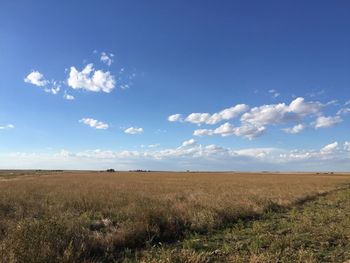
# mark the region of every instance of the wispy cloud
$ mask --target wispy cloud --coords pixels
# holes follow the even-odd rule
[[[272,98],[276,98],[280,96],[280,93],[278,92],[274,89],[270,89],[268,92],[272,95]]]
[[[0,126],[0,130],[8,130],[13,129],[16,127],[12,124],[8,124],[4,126]]]
[[[75,97],[72,95],[68,94],[65,92],[63,96],[64,99],[69,100],[75,100]]]
[[[343,146],[343,147],[345,151],[349,151],[350,153],[350,142],[348,141],[346,141]]]
[[[341,108],[341,109],[337,111],[337,115],[346,115],[350,113],[350,108]]]
[[[102,52],[101,55],[100,59],[101,61],[109,66],[112,66],[110,65],[114,62],[113,61],[114,54],[110,53],[109,54],[105,52]]]

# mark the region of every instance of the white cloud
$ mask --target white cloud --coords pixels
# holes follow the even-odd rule
[[[48,93],[50,93],[54,95],[57,95],[58,94],[60,90],[60,86],[58,85],[59,86],[55,86],[51,88],[45,88],[44,91]]]
[[[325,104],[317,101],[306,101],[301,96],[291,101],[290,104],[283,103],[262,105],[262,106],[251,108],[248,112],[242,113],[250,108],[246,104],[240,104],[235,106],[214,114],[204,113],[192,113],[186,117],[184,121],[194,123],[199,125],[204,124],[215,124],[223,120],[231,119],[243,113],[240,119],[240,124],[235,126],[227,122],[223,124],[215,129],[198,129],[194,131],[193,135],[197,136],[212,135],[230,136],[234,135],[250,139],[256,138],[264,133],[268,125],[281,125],[291,123],[295,125],[291,127],[282,129],[284,132],[294,134],[303,131],[306,127],[306,125],[299,123],[305,119],[316,118],[316,119],[312,124],[316,129],[331,126],[342,121],[342,120],[339,116],[333,117],[326,117],[322,116],[322,109],[328,105],[336,103],[336,100]],[[183,121],[183,120],[180,114],[176,114],[168,117],[168,121]],[[277,92],[274,90],[269,90],[270,93]]]
[[[185,120],[187,122],[195,123],[196,124],[200,124],[207,123],[209,120],[211,116],[209,113],[192,113],[186,117]]]
[[[271,96],[274,98],[276,98],[280,96],[280,92],[279,94],[275,89],[270,89],[268,92],[273,95]]]
[[[282,130],[286,132],[286,133],[295,134],[296,134],[304,130],[305,128],[306,127],[302,124],[298,124],[290,128],[286,128]]]
[[[350,113],[350,108],[340,108],[342,109],[338,110],[337,115],[346,115]]]
[[[326,106],[333,105],[339,105],[338,100],[334,99],[334,100],[329,101],[325,104]]]
[[[196,124],[206,124],[213,125],[218,123],[224,120],[229,120],[234,118],[241,114],[249,109],[249,106],[245,104],[239,104],[232,107],[228,108],[227,108],[217,113],[212,114],[212,115],[208,113],[192,113],[188,115],[185,119],[186,122],[188,122]]]
[[[193,134],[193,135],[197,136],[212,135],[214,134],[212,129],[198,129],[194,131]]]
[[[37,86],[42,87],[48,84],[50,82],[46,80],[45,80],[44,76],[38,71],[32,71],[31,73],[27,75],[27,77],[23,80],[27,83],[29,83]]]
[[[43,87],[43,89],[46,93],[50,93],[54,95],[57,95],[61,89],[61,85],[58,83],[61,83],[54,80],[50,81],[49,81],[44,78],[43,74],[37,71],[33,71],[23,80],[27,83],[29,83],[35,85],[39,87]]]
[[[182,115],[180,114],[172,114],[174,115],[170,115],[168,118],[168,121],[172,122],[181,121],[182,121]]]
[[[306,116],[319,114],[321,109],[324,106],[318,102],[305,102],[304,98],[299,97],[294,100],[288,105],[284,103],[265,105],[258,107],[254,107],[248,112],[242,115],[241,120],[243,122],[248,122],[258,126],[282,124],[289,123],[287,122],[300,120]]]
[[[103,92],[110,93],[115,87],[115,80],[114,76],[109,73],[111,72],[104,72],[101,70],[94,70],[93,64],[88,64],[80,73],[75,67],[71,66],[68,81],[68,86],[74,89],[84,89],[89,91],[98,92],[102,91]]]
[[[100,121],[90,118],[84,118],[79,121],[79,122],[83,123],[93,128],[98,129],[108,129],[109,127],[109,125]]]
[[[336,170],[340,167],[335,167],[335,162],[338,165],[344,164],[350,160],[350,154],[340,150],[338,146],[338,142],[334,142],[325,146],[318,151],[312,150],[301,150],[285,151],[284,153],[280,154],[280,158],[286,162],[305,162],[309,168],[309,169],[314,170],[320,170],[322,169],[318,166],[322,166],[327,163],[328,169],[332,170]],[[345,149],[345,142],[344,147],[345,151]],[[348,168],[344,170],[348,170]]]
[[[344,142],[343,148],[345,149],[343,150],[350,151],[350,142],[349,141],[345,141],[347,142]]]
[[[328,154],[332,153],[336,151],[338,147],[338,142],[334,142],[334,143],[329,144],[323,147],[320,151],[321,153]]]
[[[259,126],[261,127],[257,126],[247,123],[242,125],[238,127],[236,127],[231,124],[227,122],[215,129],[199,129],[194,131],[193,135],[197,136],[208,135],[220,135],[224,137],[229,136],[233,136],[233,135],[246,138],[250,140],[261,135],[265,131],[265,127]]]
[[[13,129],[16,127],[12,124],[7,124],[9,125],[1,126],[0,125],[0,130],[6,130]]]
[[[197,143],[194,139],[190,139],[190,140],[185,141],[182,143],[182,147],[186,147],[195,145]]]
[[[280,150],[273,148],[249,148],[247,149],[236,150],[234,151],[237,155],[242,156],[244,156],[256,158],[265,158],[275,152]]]
[[[350,100],[346,102],[345,101],[345,105],[350,105]]]
[[[55,88],[51,88],[51,93],[55,95],[58,94],[59,90],[60,92],[60,87],[53,87]]]
[[[309,96],[313,98],[316,97],[318,97],[325,94],[327,92],[323,89],[321,90],[320,90],[316,92],[312,92],[307,94]]]
[[[104,52],[102,52],[101,55],[100,59],[101,61],[109,66],[111,66],[112,62],[113,64],[113,59],[112,59],[114,56],[115,55],[111,53],[109,54],[108,54]]]
[[[69,100],[73,100],[76,98],[74,96],[66,93],[64,93],[64,97],[63,95],[64,99]]]
[[[160,146],[159,142],[158,144],[152,144],[148,145],[148,148],[156,148]]]
[[[313,124],[314,124],[315,129],[324,128],[326,128],[334,126],[334,125],[339,123],[343,121],[340,117],[341,116],[336,116],[332,117],[332,116],[327,117],[323,116],[319,116]]]
[[[237,136],[243,137],[248,139],[251,140],[261,135],[265,132],[266,128],[262,126],[257,126],[249,124],[244,124],[236,128],[234,134]]]
[[[124,133],[135,135],[136,134],[142,134],[144,131],[144,129],[142,128],[131,127],[126,129],[125,128]]]
[[[46,153],[0,153],[0,168],[10,168],[8,167],[25,169],[41,167],[48,169],[102,169],[113,168],[122,170],[137,169],[164,170],[224,170],[247,171],[260,171],[264,170],[275,171],[330,171],[343,171],[350,170],[350,151],[344,151],[338,147],[337,141],[327,145],[319,150],[312,150],[298,149],[293,151],[276,148],[249,148],[237,149],[225,148],[214,145],[203,145],[192,142],[188,142],[185,147],[181,145],[179,147],[157,150],[151,150],[147,148],[143,151],[132,151],[88,150],[74,153],[64,150],[52,154]],[[350,142],[343,144],[349,146]]]

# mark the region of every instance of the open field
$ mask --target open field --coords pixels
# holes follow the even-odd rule
[[[288,262],[288,254],[283,252],[296,237],[302,237],[305,230],[314,227],[312,222],[316,222],[315,231],[319,231],[324,225],[331,222],[331,213],[339,222],[331,232],[338,235],[332,239],[337,241],[350,242],[342,217],[349,217],[349,190],[339,190],[340,195],[332,192],[335,208],[325,199],[318,207],[310,205],[310,211],[315,208],[322,217],[316,217],[310,212],[294,210],[289,211],[285,210],[300,205],[309,200],[315,203],[313,198],[335,189],[346,189],[350,183],[350,176],[345,174],[314,174],[194,173],[177,173],[155,172],[150,173],[58,172],[33,171],[18,172],[2,171],[0,175],[0,262],[112,262],[117,261],[174,262],[208,262],[212,261],[245,262],[275,262],[279,257],[286,256],[282,262]],[[317,262],[316,252],[311,255],[307,248],[299,250],[313,241],[308,235],[305,245],[300,239],[298,250],[289,250],[306,254],[302,262]],[[288,240],[283,240],[279,244],[273,237],[286,235],[290,235]],[[289,213],[285,222],[280,214],[285,212]],[[347,200],[347,207],[341,207],[343,200]],[[252,238],[262,235],[261,239]],[[345,254],[336,258],[345,258]],[[333,244],[331,240],[324,241]]]

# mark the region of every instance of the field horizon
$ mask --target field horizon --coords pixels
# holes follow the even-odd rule
[[[111,169],[115,170],[112,172],[129,173],[131,172],[146,173],[152,172],[157,173],[163,172],[178,173],[229,173],[252,174],[257,174],[261,173],[262,174],[266,173],[273,174],[313,174],[317,173],[340,174],[350,174],[350,171],[344,170],[345,171],[322,170],[305,171],[301,170],[292,170],[288,171],[280,170],[253,170],[249,171],[241,170],[163,170],[141,169],[119,170],[113,168],[99,169],[85,169],[87,170],[81,169],[42,169],[38,168],[28,169],[13,169],[10,168],[6,169],[0,169],[0,173],[3,172],[17,172],[15,171],[21,172],[25,171],[34,172],[108,172],[107,170]]]
[[[350,174],[324,173],[267,173],[203,172],[162,172],[52,171],[25,171],[0,171],[0,241],[0,261],[9,262],[25,262],[29,255],[34,258],[34,262],[145,262],[193,262],[216,262],[217,258],[212,252],[212,246],[197,253],[194,247],[188,245],[195,236],[211,238],[224,229],[234,229],[243,223],[254,222],[272,214],[279,214],[336,191],[346,191],[350,186]],[[242,259],[247,257],[251,259],[259,255],[252,251],[243,249]],[[229,258],[239,253],[226,249],[224,261],[230,262]],[[179,246],[187,247],[187,252],[174,250]],[[336,258],[343,258],[346,254],[339,254]],[[348,239],[341,236],[342,242]],[[286,252],[289,259],[294,258]],[[308,249],[303,246],[297,249]],[[164,250],[158,251],[162,246]],[[320,256],[315,255],[315,260]]]

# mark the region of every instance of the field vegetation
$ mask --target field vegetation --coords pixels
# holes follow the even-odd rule
[[[13,172],[5,171],[0,174],[0,262],[130,262],[134,261],[153,262],[209,262],[213,261],[246,262],[256,256],[258,262],[266,262],[259,259],[261,253],[271,240],[267,237],[257,244],[245,243],[238,250],[236,239],[240,236],[255,235],[264,229],[264,222],[277,220],[275,216],[307,201],[316,202],[312,199],[335,189],[346,189],[350,183],[350,176],[345,174],[326,174],[212,173],[118,172],[114,173],[96,172]],[[264,256],[274,262],[278,253],[277,248]],[[251,232],[245,229],[253,227],[255,231]],[[251,222],[263,222],[259,226]],[[222,246],[209,244],[217,244],[219,239]],[[222,237],[231,241],[223,242]],[[209,238],[213,238],[207,242],[202,241]],[[284,247],[289,244],[285,239]],[[311,261],[312,255],[306,254]],[[281,223],[276,221],[276,228]],[[337,234],[342,235],[339,228]],[[282,235],[285,228],[281,227]]]

